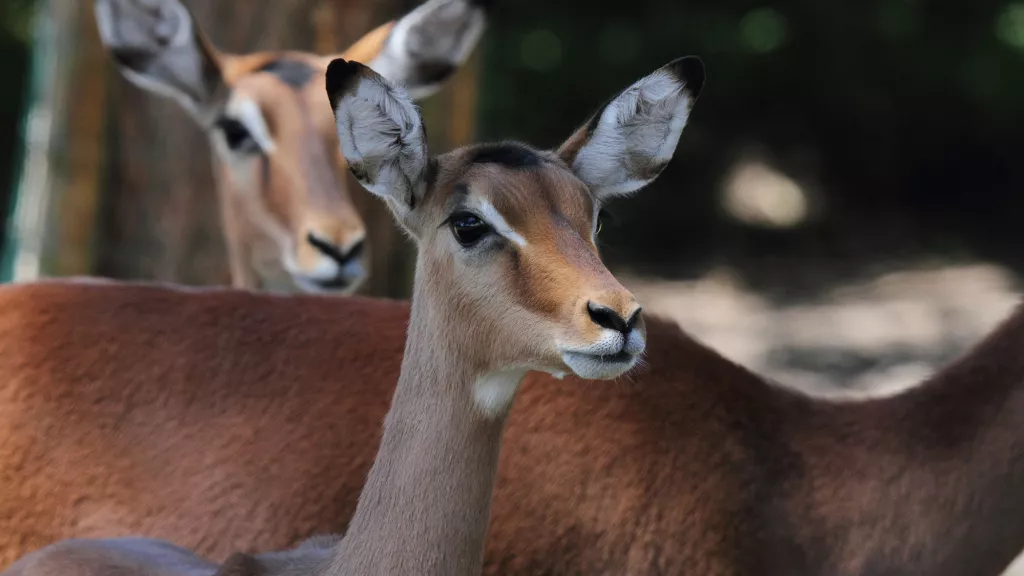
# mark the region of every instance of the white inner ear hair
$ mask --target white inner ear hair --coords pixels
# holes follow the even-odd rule
[[[409,208],[411,196],[417,191],[411,188],[420,185],[427,160],[426,142],[419,113],[402,88],[392,88],[373,78],[361,78],[355,90],[341,99],[335,114],[339,139],[343,155],[353,168],[362,185],[369,191],[381,197],[395,201],[404,211]]]
[[[439,89],[441,82],[422,84],[418,68],[425,64],[449,63],[455,67],[464,63],[478,42],[486,25],[486,17],[482,8],[473,5],[467,0],[430,0],[400,19],[394,26],[383,49],[368,65],[382,76],[390,81],[405,85],[411,98],[419,100],[431,95]]]
[[[630,86],[605,108],[591,137],[582,147],[573,163],[573,169],[598,197],[628,194],[648,184],[671,158],[687,120],[692,102],[681,81],[666,71],[659,70]]]
[[[154,55],[163,49],[186,46],[194,40],[193,27],[190,15],[184,6],[175,0],[157,1],[158,14],[154,16],[135,7],[133,2],[121,0],[99,0],[94,7],[98,27],[103,43],[112,48],[148,48]],[[119,4],[119,13],[127,15],[119,20],[115,15],[111,5],[116,2]]]
[[[123,75],[136,86],[174,100],[200,121],[199,103],[175,86],[175,82],[200,86],[202,82],[202,56],[198,53],[192,19],[183,4],[173,0],[165,0],[158,3],[158,12],[155,17],[136,8],[132,2],[118,1],[120,18],[115,15],[112,5],[116,0],[103,0],[96,3],[94,7],[99,32],[103,43],[111,50],[126,49],[145,52],[152,59],[159,60],[155,71],[140,71],[118,66]]]

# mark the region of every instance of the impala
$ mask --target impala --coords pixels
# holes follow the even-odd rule
[[[177,100],[208,135],[216,157],[216,179],[232,281],[234,287],[259,288],[269,275],[285,271],[297,288],[307,291],[353,292],[366,277],[366,228],[350,198],[332,113],[324,96],[324,72],[332,57],[299,52],[264,52],[234,55],[217,51],[180,0],[95,0],[95,13],[102,40],[125,77],[139,87]],[[430,0],[397,21],[379,26],[341,54],[343,58],[365,62],[391,81],[404,84],[415,99],[433,94],[469,56],[485,26],[484,2],[477,0]],[[270,265],[261,261],[262,246],[273,246]]]
[[[472,576],[480,573],[503,429],[518,387],[529,370],[597,379],[612,379],[633,368],[647,344],[640,306],[599,261],[595,240],[599,207],[610,198],[635,191],[654,179],[673,153],[704,77],[703,65],[695,57],[676,60],[629,87],[554,153],[514,144],[472,146],[430,159],[421,118],[406,93],[361,64],[336,59],[327,70],[327,89],[335,112],[342,151],[360,182],[389,205],[397,221],[416,240],[418,251],[409,333],[392,405],[386,418],[380,448],[346,534],[329,556],[311,546],[305,572],[332,576],[414,574],[445,576]],[[61,542],[25,558],[9,570],[12,576],[60,576],[73,566],[75,574],[167,574],[179,567],[183,574],[210,574],[209,566],[191,553],[164,542],[140,539]],[[245,569],[237,557],[226,564]]]

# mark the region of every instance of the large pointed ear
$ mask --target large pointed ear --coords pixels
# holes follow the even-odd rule
[[[704,84],[705,72],[703,62],[698,57],[685,57],[673,61],[633,84],[611,100],[581,128],[559,147],[558,154],[599,199],[632,193],[652,182],[671,160],[690,111]]]
[[[334,113],[342,153],[356,179],[370,192],[385,199],[401,223],[408,225],[408,217],[423,198],[428,161],[426,138],[421,116],[405,91],[392,85],[377,73],[360,63],[337,59],[329,64],[326,75],[326,87]]]
[[[122,73],[132,82],[140,87],[175,99],[201,121],[208,120],[214,105],[226,97],[226,90],[216,51],[198,28],[189,10],[179,0],[96,0],[94,8],[101,39],[112,55]]]
[[[429,0],[398,20],[387,24],[368,34],[341,55],[343,59],[363,62],[390,82],[404,87],[412,99],[419,100],[435,93],[468,59],[486,27],[487,12],[492,0]]]

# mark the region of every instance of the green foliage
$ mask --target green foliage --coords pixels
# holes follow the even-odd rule
[[[0,32],[19,42],[29,43],[32,33],[32,22],[39,0],[1,0],[0,5]]]
[[[0,0],[0,71],[4,76],[5,89],[0,92],[0,251],[2,251],[5,237],[4,228],[11,200],[10,195],[13,183],[14,164],[20,156],[18,152],[21,142],[18,128],[24,111],[25,84],[28,80],[28,57],[31,43],[33,18],[37,2],[33,0]]]
[[[787,21],[779,12],[771,8],[761,8],[750,11],[739,20],[739,30],[744,42],[753,52],[760,53],[772,52],[783,44],[787,35]]]

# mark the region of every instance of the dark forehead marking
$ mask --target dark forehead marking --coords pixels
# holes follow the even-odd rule
[[[285,58],[278,58],[267,62],[255,71],[258,72],[268,72],[275,75],[284,83],[295,89],[299,89],[306,85],[315,74],[315,69],[307,63],[298,60]]]
[[[469,154],[467,162],[471,164],[496,164],[515,169],[535,167],[540,165],[543,160],[539,154],[528,147],[519,143],[507,142],[508,143],[484,144],[476,146]]]
[[[459,201],[463,201],[470,195],[469,187],[465,182],[459,182],[454,186],[453,191],[453,197]]]

